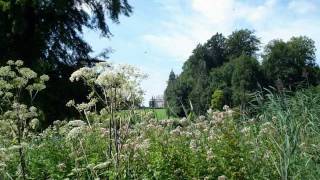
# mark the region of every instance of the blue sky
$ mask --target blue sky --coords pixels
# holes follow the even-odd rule
[[[111,47],[114,51],[110,56],[110,61],[117,63],[124,63],[131,64],[136,66],[149,75],[148,79],[143,82],[142,86],[146,93],[145,100],[149,100],[151,96],[162,95],[165,88],[169,73],[171,69],[180,74],[183,63],[191,53],[193,48],[199,43],[203,43],[218,31],[226,36],[236,29],[248,28],[256,31],[256,35],[262,40],[262,46],[273,39],[280,39],[288,40],[291,36],[305,35],[313,39],[316,43],[317,49],[320,49],[320,0],[128,0],[135,10],[131,17],[120,17],[120,24],[109,23],[113,37],[109,38],[102,38],[98,32],[92,31],[86,31],[84,35],[85,39],[90,43],[96,54],[106,48]],[[317,50],[317,57],[320,58],[320,52]]]

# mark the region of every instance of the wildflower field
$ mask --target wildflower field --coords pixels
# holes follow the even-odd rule
[[[69,121],[56,120],[53,124],[45,129],[38,129],[41,123],[40,110],[32,105],[37,93],[45,89],[45,84],[50,78],[45,75],[39,76],[29,68],[25,68],[22,61],[9,61],[7,65],[0,68],[0,94],[1,100],[0,133],[0,179],[218,179],[320,179],[320,89],[316,87],[295,92],[284,92],[280,94],[274,94],[270,91],[263,95],[256,93],[256,101],[251,104],[251,112],[245,113],[227,106],[221,111],[208,110],[205,116],[187,116],[189,118],[157,119],[157,112],[138,110],[134,105],[140,98],[139,81],[145,76],[136,69],[130,66],[125,66],[101,63],[89,68],[82,68],[72,74],[70,81],[83,81],[91,90],[87,98],[89,102],[77,104],[74,100],[68,101],[67,106],[77,109],[82,118]],[[21,97],[24,92],[30,96],[30,101]],[[123,107],[129,107],[128,111],[122,111]]]
[[[0,0],[0,180],[252,180],[320,180],[320,0],[133,0]]]

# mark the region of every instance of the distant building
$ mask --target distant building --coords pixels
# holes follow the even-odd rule
[[[155,96],[157,97],[152,97],[149,102],[149,107],[152,108],[163,108],[165,103],[164,104],[164,100],[163,96]]]

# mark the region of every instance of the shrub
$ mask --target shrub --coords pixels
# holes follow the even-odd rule
[[[221,90],[217,89],[217,91],[216,89],[212,95],[211,106],[212,109],[217,110],[222,110],[222,108],[224,104],[223,105],[224,101],[224,92]]]

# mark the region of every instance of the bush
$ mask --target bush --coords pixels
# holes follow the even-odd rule
[[[222,110],[222,108],[224,104],[223,105],[224,101],[224,92],[222,90],[216,89],[218,90],[215,90],[212,96],[211,104],[211,108],[215,110]]]

